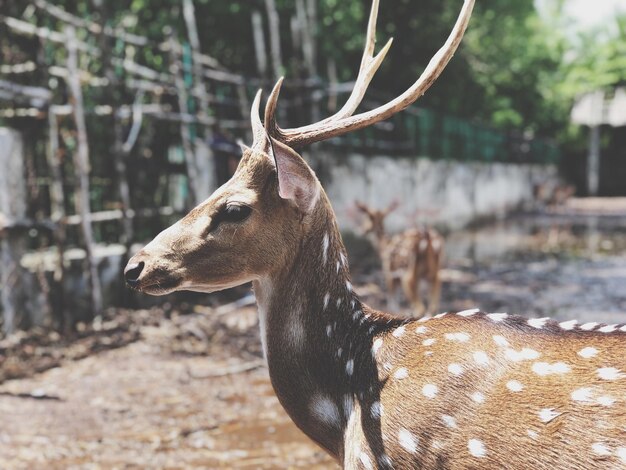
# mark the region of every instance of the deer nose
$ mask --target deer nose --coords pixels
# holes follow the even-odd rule
[[[124,277],[126,282],[129,287],[134,287],[138,284],[140,276],[144,268],[145,264],[143,261],[138,263],[128,263],[124,271]]]

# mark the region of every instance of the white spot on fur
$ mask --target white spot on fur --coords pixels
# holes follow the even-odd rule
[[[450,373],[458,376],[462,374],[464,370],[462,366],[460,364],[456,363],[450,363],[447,368]]]
[[[616,324],[612,324],[610,325],[606,325],[600,328],[598,331],[604,333],[610,333],[616,331],[617,327],[617,325]]]
[[[591,395],[592,397],[592,389],[587,387],[583,387],[576,390],[571,393],[571,399],[575,401],[584,402],[591,402],[592,400]]]
[[[624,325],[618,329],[622,332],[626,332],[626,325]]]
[[[498,346],[507,347],[509,346],[509,343],[507,339],[500,335],[493,335],[493,337],[492,337],[494,341]]]
[[[527,322],[528,325],[534,328],[540,329],[544,327],[546,323],[549,319],[548,317],[544,317],[542,318],[537,318],[529,319]]]
[[[329,244],[329,237],[328,233],[326,233],[324,234],[323,243],[323,262],[326,263],[327,259],[328,250]]]
[[[427,347],[433,345],[436,341],[435,339],[431,338],[427,339],[422,342],[422,345]]]
[[[382,338],[378,338],[373,342],[372,349],[372,354],[375,356],[382,346],[383,344],[383,340]]]
[[[442,415],[442,420],[447,427],[452,428],[457,428],[457,424],[455,418],[449,415]]]
[[[337,357],[340,358],[342,356],[343,348],[339,347],[341,348],[338,348],[337,353]]]
[[[330,298],[330,294],[327,292],[324,297],[323,302],[323,308],[325,311],[329,303]]]
[[[339,273],[340,269],[340,263],[338,260],[336,263],[336,272]]]
[[[339,308],[342,303],[342,299],[340,298],[338,298],[336,302],[336,307]]]
[[[472,400],[476,402],[477,403],[484,403],[485,399],[484,395],[483,394],[479,392],[476,392],[471,395]]]
[[[523,390],[524,386],[518,381],[514,380],[511,380],[507,382],[506,386],[510,391],[515,392],[519,392]]]
[[[351,394],[345,394],[343,398],[343,411],[344,417],[348,420],[353,416],[354,406],[354,400]]]
[[[332,325],[328,324],[326,328],[326,333],[329,338],[332,334]]]
[[[535,440],[536,439],[538,438],[538,433],[534,431],[529,429],[528,431],[527,429],[527,433],[530,438]]]
[[[397,338],[401,337],[405,332],[405,326],[400,326],[393,331],[392,335]]]
[[[433,354],[433,351],[427,350],[429,351],[425,351],[424,354],[425,356],[429,356]]]
[[[394,378],[400,380],[404,379],[408,377],[408,372],[407,368],[403,367],[396,370],[393,375]]]
[[[346,363],[346,372],[348,376],[352,376],[354,369],[354,361],[353,359],[349,359]]]
[[[457,332],[459,333],[446,333],[445,336],[446,339],[451,341],[466,342],[470,339],[470,335],[466,333],[462,332]]]
[[[580,329],[587,331],[593,330],[594,328],[598,326],[598,323],[596,322],[589,322],[580,326]]]
[[[437,395],[438,391],[438,387],[435,385],[431,384],[427,384],[423,386],[422,390],[422,394],[428,398],[433,398]]]
[[[464,310],[456,313],[456,314],[464,317],[468,317],[480,312],[480,309],[476,308],[472,309]]]
[[[367,470],[373,470],[373,467],[372,462],[369,456],[364,452],[360,452],[359,457],[359,459],[364,466]]]
[[[391,460],[387,454],[383,453],[378,459],[379,464],[384,467],[393,468],[393,464]]]
[[[552,374],[562,374],[570,372],[571,370],[570,366],[562,362],[557,362],[552,364],[545,362],[538,362],[533,364],[532,369],[537,375],[544,376]]]
[[[589,358],[593,357],[597,355],[598,351],[596,348],[592,347],[586,347],[579,351],[578,350],[578,355],[584,358]]]
[[[528,348],[524,348],[519,351],[512,349],[507,349],[505,352],[505,357],[509,360],[514,362],[518,362],[526,360],[532,360],[536,359],[540,357],[540,353],[532,349]]]
[[[598,442],[597,442],[591,445],[591,447],[594,453],[601,456],[606,456],[611,455],[611,452],[607,446],[602,443]]]
[[[475,362],[479,365],[484,366],[488,365],[490,362],[490,360],[487,354],[483,351],[475,351],[473,354],[473,358]]]
[[[311,400],[310,407],[311,413],[319,420],[332,427],[339,427],[340,419],[339,411],[337,406],[328,396],[316,396]]]
[[[603,406],[611,406],[615,403],[615,399],[609,396],[601,396],[597,398],[598,405],[599,404]]]
[[[447,315],[447,312],[443,312],[438,314],[433,317],[434,318],[438,319],[443,317]]]
[[[401,428],[398,434],[398,438],[400,446],[410,453],[415,453],[417,450],[417,440],[415,436],[409,431],[407,429]]]
[[[570,321],[566,321],[559,323],[559,325],[562,329],[567,330],[571,330],[575,328],[578,323],[578,321],[576,320],[568,320]]]
[[[487,317],[493,321],[496,322],[500,322],[507,318],[509,314],[505,313],[489,313],[491,314],[487,314]]]
[[[557,412],[552,408],[545,408],[539,411],[539,419],[544,423],[548,423],[554,419],[561,415],[561,413]]]
[[[340,256],[343,267],[347,265],[347,258],[343,252],[339,254],[341,255]]]
[[[620,459],[623,463],[626,463],[626,447],[621,447],[617,449],[616,454]]]
[[[472,456],[480,458],[486,456],[486,449],[482,441],[475,439],[470,439],[468,442],[468,447],[469,451]]]
[[[376,419],[380,419],[383,413],[383,405],[379,402],[381,401],[375,401],[371,406],[371,414],[372,418]]]
[[[416,328],[415,333],[420,334],[426,333],[428,330],[429,329],[425,326],[418,326],[420,327]]]
[[[620,370],[613,367],[604,367],[597,370],[598,377],[605,380],[615,380],[626,377]]]
[[[349,292],[351,292],[353,288],[352,284],[350,283],[352,282],[346,281],[346,287]]]

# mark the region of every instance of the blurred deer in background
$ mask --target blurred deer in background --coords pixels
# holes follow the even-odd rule
[[[261,339],[271,382],[282,406],[301,430],[348,469],[585,469],[625,468],[626,461],[626,326],[568,321],[559,323],[543,318],[529,319],[504,313],[485,314],[476,310],[441,314],[422,320],[401,319],[375,310],[362,303],[352,287],[346,253],[332,207],[315,173],[293,148],[363,128],[387,118],[412,104],[436,80],[460,43],[475,1],[466,0],[449,38],[420,77],[408,90],[392,101],[370,111],[353,116],[390,43],[377,56],[373,56],[377,0],[373,1],[361,68],[351,95],[341,111],[318,123],[294,129],[278,129],[274,118],[281,82],[277,83],[265,106],[265,123],[260,120],[260,92],[254,99],[251,116],[254,138],[252,148],[245,148],[237,171],[226,184],[131,258],[124,272],[128,286],[156,296],[179,290],[212,292],[252,281],[258,305]]]
[[[392,310],[399,308],[398,293],[401,286],[406,298],[413,308],[414,317],[420,318],[426,313],[433,314],[438,310],[441,286],[440,269],[443,255],[444,239],[435,229],[411,229],[390,236],[385,232],[384,219],[400,205],[396,201],[383,210],[373,209],[361,202],[357,201],[355,206],[367,216],[364,232],[373,235],[375,245],[381,261],[384,279],[387,289],[388,304]],[[428,309],[421,298],[420,283],[423,279],[429,284]]]

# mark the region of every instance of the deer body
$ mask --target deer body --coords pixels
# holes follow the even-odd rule
[[[384,224],[384,218],[397,207],[394,203],[384,210],[373,209],[357,201],[357,207],[368,216],[368,223],[364,232],[373,234],[375,244],[381,263],[384,278],[392,308],[398,308],[397,293],[401,286],[407,300],[413,306],[415,316],[419,318],[428,312],[433,314],[438,310],[441,286],[441,281],[439,273],[443,255],[444,239],[435,229],[411,229],[389,236],[386,232]],[[429,284],[428,309],[423,303],[420,291],[420,284],[422,280]]]
[[[252,281],[258,303],[261,338],[271,381],[279,400],[298,427],[348,469],[532,468],[567,469],[626,468],[626,326],[564,323],[471,311],[436,316],[426,320],[402,320],[362,305],[352,288],[345,251],[331,206],[314,172],[290,146],[318,140],[356,129],[385,118],[414,101],[434,81],[452,55],[468,22],[473,0],[467,0],[449,40],[417,82],[399,98],[376,110],[352,116],[382,56],[373,56],[372,20],[362,67],[354,93],[339,113],[315,125],[297,129],[279,129],[273,119],[280,81],[267,102],[264,126],[259,119],[260,93],[255,98],[251,114],[255,140],[252,148],[245,148],[235,176],[181,220],[164,231],[129,260],[124,275],[129,286],[154,296],[180,290],[212,292]],[[370,17],[375,19],[376,0]]]

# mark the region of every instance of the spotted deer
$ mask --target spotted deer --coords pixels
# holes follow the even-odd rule
[[[380,210],[371,208],[360,201],[356,201],[356,207],[368,217],[363,228],[365,233],[373,235],[376,249],[380,259],[387,292],[388,304],[392,309],[399,309],[399,304],[397,294],[400,287],[413,308],[413,315],[418,318],[428,312],[433,313],[438,309],[440,295],[441,283],[439,274],[444,245],[443,238],[437,231],[431,228],[417,229],[411,229],[389,236],[385,231],[384,219],[399,206],[398,202],[392,202],[386,209]],[[420,291],[420,280],[425,280],[429,284],[428,310],[423,302]]]
[[[211,292],[252,281],[258,305],[261,340],[271,382],[282,406],[301,430],[347,469],[461,469],[595,469],[626,468],[626,326],[554,321],[496,313],[486,314],[475,310],[440,314],[425,320],[403,319],[375,310],[362,303],[353,288],[346,253],[331,205],[314,172],[292,148],[362,128],[391,116],[419,98],[437,78],[457,48],[470,18],[474,0],[465,0],[451,35],[420,77],[404,94],[377,109],[353,115],[389,44],[377,56],[373,54],[377,0],[373,2],[362,65],[353,92],[344,107],[333,116],[312,125],[290,129],[279,129],[274,119],[280,80],[266,103],[264,126],[259,116],[260,93],[253,102],[251,116],[254,137],[252,147],[243,149],[242,159],[233,177],[190,213],[159,235],[129,260],[124,276],[128,285],[146,294],[161,295],[180,290]]]

